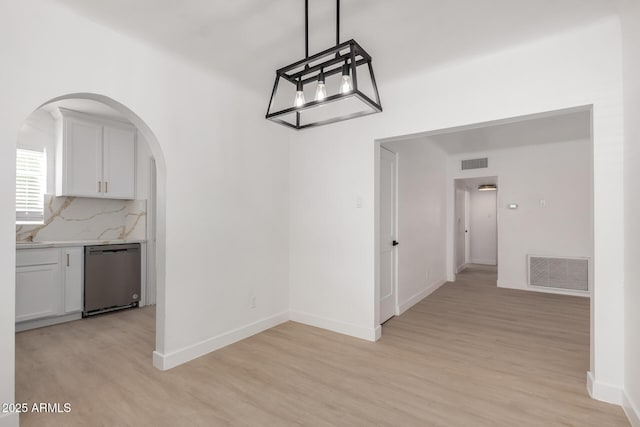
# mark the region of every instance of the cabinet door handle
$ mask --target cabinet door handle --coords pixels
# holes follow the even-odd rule
[[[108,182],[105,182],[105,193],[108,193]]]
[[[101,186],[101,182],[99,180],[98,183],[98,191],[99,193],[102,192]]]
[[[66,254],[67,263],[67,267],[71,266],[70,265],[70,254]]]

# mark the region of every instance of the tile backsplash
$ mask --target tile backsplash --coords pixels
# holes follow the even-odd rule
[[[49,241],[89,240],[145,239],[146,231],[146,200],[121,200],[72,197],[57,197],[50,195],[45,195],[45,201],[44,224],[32,224],[16,225],[16,242]]]

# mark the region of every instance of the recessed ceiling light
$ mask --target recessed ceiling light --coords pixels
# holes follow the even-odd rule
[[[484,184],[478,186],[478,191],[495,191],[497,190],[497,186],[494,184]]]

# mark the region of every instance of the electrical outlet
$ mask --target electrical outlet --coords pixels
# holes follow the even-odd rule
[[[250,299],[250,308],[256,308],[257,304],[256,297],[254,296],[253,295]]]

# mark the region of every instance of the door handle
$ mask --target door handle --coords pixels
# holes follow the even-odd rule
[[[393,240],[392,245],[395,246],[399,245],[399,242],[395,240]]]

